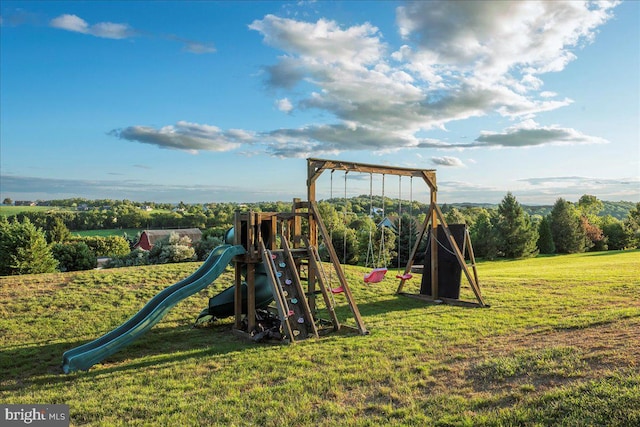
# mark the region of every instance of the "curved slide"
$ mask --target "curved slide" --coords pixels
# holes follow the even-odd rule
[[[140,311],[119,327],[95,340],[70,350],[63,354],[63,372],[68,373],[78,370],[87,370],[92,366],[130,344],[158,323],[177,303],[207,287],[222,273],[235,256],[245,253],[245,249],[241,246],[224,244],[214,249],[201,267],[190,276],[173,285],[166,288],[148,302]],[[227,307],[229,303],[229,295],[231,295],[231,304],[233,304],[233,286],[210,299],[215,302],[216,298],[221,299],[221,307]],[[212,313],[218,317],[225,317],[226,311]]]

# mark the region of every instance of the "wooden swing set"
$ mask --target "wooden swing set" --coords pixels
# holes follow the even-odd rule
[[[437,203],[437,187],[435,170],[398,167],[332,160],[309,158],[307,162],[308,171],[307,186],[308,199],[310,203],[316,203],[316,181],[324,171],[339,171],[378,174],[383,175],[383,193],[384,191],[384,176],[389,175],[422,179],[427,184],[430,194],[429,207],[427,214],[414,243],[406,265],[404,271],[396,276],[400,281],[396,293],[428,301],[470,306],[487,307],[481,293],[477,273],[475,258],[468,230],[464,229],[464,241],[461,248],[451,232],[442,212]],[[448,246],[455,257],[475,296],[476,301],[464,301],[457,298],[441,297],[439,290],[439,264],[438,259],[439,247]],[[406,282],[412,278],[411,272],[416,260],[422,241],[428,233],[428,244],[431,248],[430,253],[430,269],[423,274],[430,274],[431,294],[410,294],[403,291]],[[370,283],[380,282],[387,271],[386,267],[377,267],[365,276],[365,282]],[[438,240],[438,227],[445,233],[447,245]],[[310,229],[312,244],[317,244],[317,231]],[[470,265],[464,258],[469,257]],[[336,261],[337,256],[333,250]]]
[[[273,296],[285,339],[292,342],[321,334],[326,331],[338,331],[345,326],[337,319],[335,293],[345,298],[356,324],[355,329],[363,335],[368,333],[332,242],[332,238],[320,215],[316,198],[316,181],[326,170],[388,175],[423,179],[430,189],[430,205],[423,225],[417,235],[404,270],[395,276],[400,280],[396,293],[429,301],[486,307],[480,291],[471,240],[466,229],[462,251],[454,238],[436,201],[437,192],[435,171],[310,158],[307,161],[307,202],[294,198],[291,212],[273,212],[235,211],[233,243],[245,247],[245,253],[234,258],[235,276],[234,305],[234,333],[251,339],[259,328],[256,316],[256,286],[260,279],[266,277]],[[449,244],[476,297],[477,303],[441,296],[439,291],[438,250],[430,250],[430,271],[423,272],[430,275],[430,293],[411,294],[403,292],[404,284],[413,277],[411,272],[424,236],[429,233],[429,246],[438,249],[438,222]],[[328,254],[330,274],[337,276],[338,286],[334,288],[318,252],[320,236]],[[380,282],[388,270],[384,266],[375,268],[363,278],[368,283]],[[316,301],[318,295],[322,296],[328,319],[321,319]],[[469,267],[465,260],[466,252],[471,262]],[[327,325],[324,329],[317,325]]]

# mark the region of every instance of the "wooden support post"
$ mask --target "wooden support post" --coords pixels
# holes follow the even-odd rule
[[[241,264],[238,260],[235,263],[235,272],[234,305],[234,313],[235,317],[234,328],[239,329],[241,328],[242,320],[242,283]]]
[[[467,251],[468,251],[475,282],[479,285],[478,272],[477,274],[476,262],[474,252],[471,241],[469,230],[465,228],[465,235]]]
[[[437,208],[436,191],[431,191],[430,201],[431,223],[431,233],[430,237],[431,255],[431,287],[432,285],[431,294],[433,299],[438,299],[438,278],[439,274],[438,263],[438,250],[437,229],[438,225],[437,214]]]
[[[315,219],[328,251],[330,259],[337,274],[340,284],[343,289],[348,302],[348,304],[355,319],[358,329],[361,334],[369,334],[364,323],[349,287],[345,276],[343,272],[337,255],[330,240],[330,236],[324,225],[320,216],[316,202],[310,202],[311,211]]]
[[[334,305],[332,301],[332,297],[330,294],[331,290],[328,289],[328,285],[320,272],[321,268],[321,260],[316,248],[310,245],[308,238],[305,237],[304,240],[306,244],[308,253],[309,255],[310,271],[313,269],[318,280],[325,304],[331,318],[333,325],[333,329],[336,331],[340,329],[340,324],[336,314]]]
[[[247,321],[248,323],[247,332],[250,333],[255,329],[256,325],[256,317],[255,294],[255,271],[256,263],[251,263],[247,265],[247,275],[246,279],[247,285]]]

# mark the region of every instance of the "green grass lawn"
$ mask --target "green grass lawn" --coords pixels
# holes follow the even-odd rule
[[[198,263],[0,278],[0,401],[4,403],[69,403],[73,425],[234,426],[367,426],[396,425],[419,426],[640,426],[640,250],[536,258],[531,260],[483,262],[478,267],[483,295],[491,307],[482,309],[430,304],[393,294],[397,286],[394,271],[380,284],[366,285],[362,282],[363,269],[347,266],[346,273],[370,335],[338,334],[290,345],[264,345],[245,342],[231,334],[232,318],[203,329],[191,328],[194,320],[209,298],[233,282],[231,268],[206,290],[178,304],[167,317],[144,337],[86,372],[63,375],[60,367],[62,352],[102,335],[125,321],[162,289],[196,270]],[[419,275],[404,290],[417,293]],[[343,307],[338,314],[349,324],[349,311]],[[462,297],[472,300],[472,292],[464,285]]]
[[[0,208],[0,216],[11,216],[16,215],[23,212],[44,212],[65,210],[69,210],[68,208],[64,208],[51,206],[6,206],[2,205]]]
[[[138,229],[105,229],[103,230],[91,230],[77,231],[73,231],[72,234],[84,237],[90,237],[97,236],[102,237],[117,236],[122,237],[125,233],[131,238],[136,238],[137,233],[144,230]]]

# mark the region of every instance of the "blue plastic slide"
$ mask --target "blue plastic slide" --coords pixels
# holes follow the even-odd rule
[[[119,327],[97,339],[93,341],[70,350],[63,354],[63,369],[66,374],[78,370],[87,370],[92,366],[130,344],[158,323],[177,303],[207,287],[222,273],[235,256],[245,253],[243,246],[226,244],[215,248],[199,269],[187,278],[166,288],[148,302],[140,311]]]

